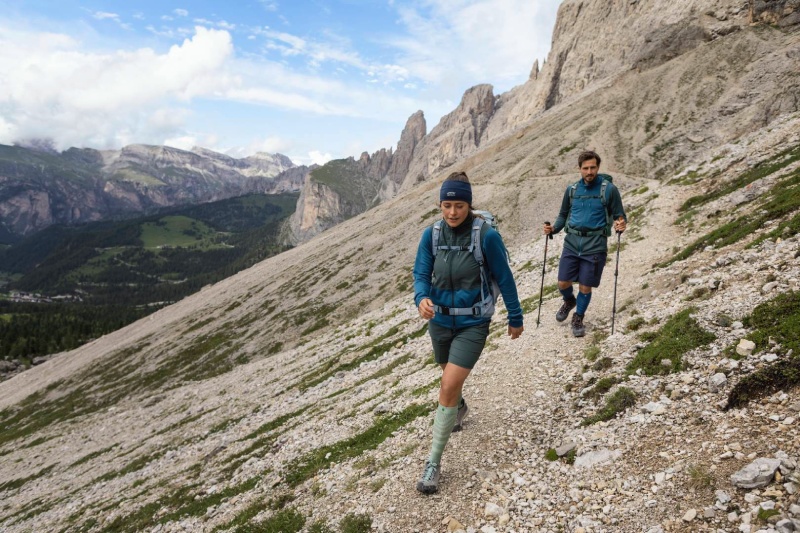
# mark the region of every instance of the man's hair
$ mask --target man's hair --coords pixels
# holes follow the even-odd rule
[[[445,180],[445,182],[450,181],[456,181],[461,182],[470,183],[469,179],[466,173],[462,171],[457,171],[459,172],[454,172],[449,175]]]
[[[595,159],[599,168],[601,161],[600,156],[596,152],[592,151],[584,151],[579,154],[578,161],[578,166],[581,167],[584,162],[591,159]]]

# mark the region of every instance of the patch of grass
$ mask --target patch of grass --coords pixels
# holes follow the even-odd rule
[[[773,516],[779,515],[782,513],[777,509],[766,509],[759,507],[757,514],[757,518],[760,522],[765,524],[768,522],[769,518]]]
[[[800,337],[796,334],[800,329],[800,292],[795,291],[779,295],[775,298],[756,307],[751,314],[743,319],[745,326],[755,330],[747,337],[756,344],[756,351],[763,350],[769,347],[771,338],[780,348],[780,353],[786,356],[791,349],[792,356],[781,359],[745,376],[734,386],[729,395],[726,409],[740,407],[747,404],[750,400],[763,397],[778,391],[800,386]]]
[[[703,205],[740,189],[757,180],[779,171],[794,162],[800,159],[800,145],[795,146],[787,149],[768,160],[760,163],[736,177],[736,178],[720,187],[702,195],[691,197],[678,209],[681,211],[686,211],[696,206]]]
[[[558,152],[558,156],[562,156],[567,153],[573,150],[577,145],[577,143],[573,143],[573,144],[566,146],[562,147]]]
[[[619,378],[613,377],[605,377],[600,379],[591,389],[586,392],[585,396],[592,399],[597,399],[604,395],[615,385],[619,382]]]
[[[595,345],[590,345],[585,348],[584,352],[584,356],[587,360],[591,361],[595,361],[601,352],[600,347]]]
[[[260,512],[259,503],[254,504],[232,522],[230,525],[234,526],[242,524],[235,528],[233,533],[296,533],[302,530],[305,524],[305,518],[296,508],[289,508],[281,510],[262,522],[251,522],[250,520]]]
[[[119,471],[111,471],[104,474],[95,480],[95,482],[101,482],[106,481],[132,473],[142,469],[150,463],[165,455],[167,450],[160,450],[155,453],[138,457]]]
[[[335,533],[335,531],[322,520],[318,520],[311,525],[308,530],[308,533]]]
[[[432,390],[439,386],[440,380],[438,377],[436,380],[426,385],[421,386],[411,391],[411,395],[415,397],[424,396],[428,394]]]
[[[629,374],[633,373],[640,369],[647,375],[655,375],[681,371],[683,367],[683,354],[691,350],[709,343],[715,339],[715,335],[701,328],[695,320],[689,315],[697,309],[688,308],[672,316],[657,333],[652,342],[637,353],[635,357],[628,365],[626,369]],[[671,360],[671,366],[667,367],[662,364],[662,360]]]
[[[554,461],[558,460],[559,456],[554,448],[549,448],[545,454],[544,458],[549,461]]]
[[[627,322],[626,328],[627,331],[636,331],[640,329],[646,322],[644,318],[640,316],[638,316]]]
[[[341,533],[370,533],[372,525],[372,518],[365,514],[358,514],[348,513],[340,522],[340,529]]]
[[[800,169],[776,184],[765,197],[760,209],[739,217],[713,230],[697,240],[665,262],[654,266],[662,267],[687,258],[697,251],[712,246],[718,249],[731,244],[744,240],[757,233],[767,222],[781,220],[772,231],[758,237],[748,244],[748,248],[754,246],[766,239],[771,239],[779,237],[788,238],[800,232]]]
[[[541,290],[541,294],[536,294],[523,300],[520,302],[523,313],[528,314],[538,309],[540,297],[543,300],[558,291],[558,287],[557,284],[545,285]]]
[[[74,462],[69,466],[70,469],[85,463],[106,453],[114,449],[116,445],[112,445],[112,446],[90,453]]]
[[[186,517],[205,515],[209,507],[217,505],[235,496],[251,491],[259,481],[259,477],[253,477],[243,483],[229,487],[219,492],[196,497],[197,485],[185,485],[153,502],[147,504],[130,514],[119,516],[101,529],[105,533],[131,532],[148,530],[159,524],[164,524],[171,521],[176,521]]]
[[[56,466],[56,463],[44,468],[28,477],[13,479],[0,485],[0,492],[17,489],[29,482],[40,478],[46,475]]]
[[[613,365],[613,360],[609,357],[603,357],[595,362],[592,368],[596,371],[600,371],[605,370],[609,368]]]
[[[688,486],[693,490],[700,490],[713,487],[714,483],[714,479],[709,470],[701,465],[690,465],[687,469],[687,474],[689,478]]]
[[[441,213],[441,210],[437,207],[426,213],[422,215],[422,220],[424,221]]]
[[[602,421],[607,421],[612,419],[618,414],[635,405],[637,397],[636,393],[632,390],[625,387],[619,387],[616,391],[609,396],[606,400],[605,406],[594,415],[586,418],[581,422],[584,427]]]
[[[575,461],[577,455],[577,451],[576,449],[572,449],[563,457],[563,461],[567,464],[569,465],[573,465]]]
[[[364,451],[374,449],[390,436],[395,431],[419,417],[428,415],[431,411],[430,406],[418,404],[411,404],[402,412],[378,418],[372,426],[363,432],[340,442],[313,450],[304,456],[296,459],[286,467],[287,472],[284,478],[289,486],[294,487],[315,475],[318,471],[328,467],[333,462],[340,462],[361,455]]]

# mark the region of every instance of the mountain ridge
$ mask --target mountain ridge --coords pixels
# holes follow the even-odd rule
[[[144,214],[155,208],[201,203],[254,193],[271,194],[300,191],[308,167],[294,165],[287,157],[280,154],[252,156],[238,160],[206,149],[195,152],[162,146],[130,145],[119,150],[69,149],[59,154],[9,146],[0,147],[0,231],[9,244],[53,224],[67,224],[87,222],[129,214]]]

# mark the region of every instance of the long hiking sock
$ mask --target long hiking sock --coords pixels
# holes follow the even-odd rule
[[[577,302],[576,313],[582,316],[584,315],[592,297],[592,293],[585,293],[579,292],[577,298]]]
[[[457,418],[458,406],[448,407],[439,404],[436,411],[433,428],[433,440],[429,460],[433,464],[440,464],[442,454],[447,443]]]
[[[566,289],[559,289],[559,291],[562,295],[564,300],[567,301],[573,299],[573,286],[571,285]]]

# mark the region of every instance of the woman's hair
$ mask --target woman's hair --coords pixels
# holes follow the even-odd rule
[[[461,182],[470,183],[468,177],[466,173],[462,171],[457,171],[459,172],[454,172],[449,175],[444,181],[446,182],[451,181],[457,181]]]
[[[592,151],[584,151],[579,154],[578,161],[578,166],[581,167],[584,162],[591,159],[595,159],[599,168],[601,161],[600,156],[596,152]]]

